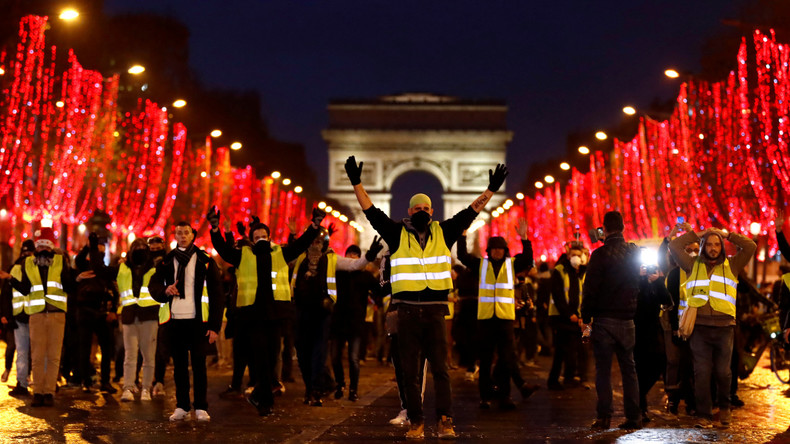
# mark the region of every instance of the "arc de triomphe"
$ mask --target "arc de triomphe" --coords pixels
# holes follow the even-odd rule
[[[468,206],[488,186],[488,170],[505,161],[507,144],[512,138],[512,132],[507,130],[506,123],[507,106],[502,101],[477,101],[437,95],[408,93],[368,100],[332,100],[328,106],[330,127],[322,132],[329,149],[329,196],[350,208],[356,221],[364,227],[360,241],[364,250],[375,235],[360,208],[344,169],[345,160],[351,155],[364,162],[362,182],[374,204],[395,219],[406,216],[406,208],[391,210],[391,189],[396,179],[404,173],[417,170],[430,173],[438,179],[442,186],[445,217],[449,217]],[[504,198],[504,194],[494,197],[489,205],[496,203]],[[487,212],[482,217],[490,217]]]

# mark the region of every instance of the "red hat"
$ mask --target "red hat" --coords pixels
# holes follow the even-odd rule
[[[41,246],[47,247],[51,249],[55,249],[55,243],[56,239],[55,234],[52,228],[48,227],[43,227],[38,230],[34,232],[34,237],[36,249]]]

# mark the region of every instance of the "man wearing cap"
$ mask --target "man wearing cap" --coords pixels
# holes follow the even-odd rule
[[[94,277],[91,271],[81,273],[74,279],[68,258],[64,254],[55,252],[56,237],[52,228],[43,227],[34,233],[36,251],[33,255],[26,258],[22,270],[21,280],[0,270],[0,278],[10,278],[11,286],[23,295],[27,295],[29,311],[30,346],[32,355],[33,399],[31,406],[36,407],[54,405],[54,396],[59,369],[65,326],[68,294],[76,289],[76,282]]]
[[[463,231],[469,227],[478,214],[504,182],[508,173],[505,165],[497,165],[495,172],[489,169],[489,187],[470,206],[444,222],[431,222],[433,210],[429,196],[419,193],[411,198],[408,211],[409,217],[397,222],[375,207],[361,183],[362,163],[357,164],[355,157],[351,155],[344,166],[358,201],[370,223],[388,245],[391,253],[391,267],[392,303],[398,303],[399,354],[403,364],[408,415],[410,423],[407,439],[424,439],[424,420],[419,379],[419,356],[425,356],[431,364],[436,392],[436,410],[439,417],[439,438],[451,438],[456,437],[452,420],[451,395],[447,359],[448,348],[444,316],[449,313],[447,306],[448,295],[452,287],[451,269],[452,261],[450,249]]]
[[[534,265],[531,243],[527,237],[527,227],[526,220],[521,218],[516,228],[522,242],[522,253],[511,258],[507,242],[503,237],[495,236],[489,239],[486,251],[488,257],[480,258],[467,253],[465,235],[458,240],[458,258],[467,268],[476,272],[478,285],[478,306],[477,317],[480,366],[479,373],[479,391],[481,399],[480,407],[484,409],[490,408],[490,402],[496,395],[500,409],[507,410],[515,409],[515,405],[510,397],[510,382],[512,377],[524,400],[536,390],[537,386],[525,383],[520,374],[516,361],[514,325],[516,311],[514,287],[517,273],[528,270]],[[492,368],[495,351],[497,355],[496,385],[492,377]],[[495,394],[494,385],[499,388]]]
[[[252,244],[243,243],[241,248],[236,248],[228,242],[220,230],[220,212],[213,206],[206,215],[211,230],[212,245],[223,260],[236,268],[238,288],[236,303],[236,329],[234,341],[248,341],[246,347],[251,355],[251,379],[256,381],[255,389],[248,398],[248,402],[256,408],[260,416],[271,415],[274,402],[272,388],[276,358],[280,349],[280,326],[291,302],[291,291],[288,278],[288,263],[304,252],[319,233],[321,222],[327,213],[315,207],[312,212],[312,223],[301,236],[289,245],[282,247],[271,242],[269,226],[259,222],[251,224],[249,231]],[[232,383],[238,383],[239,387],[230,387],[231,391],[240,390],[240,377]]]
[[[17,373],[17,386],[8,393],[13,396],[29,396],[28,385],[30,350],[29,317],[29,306],[25,303],[28,301],[27,297],[15,289],[6,281],[3,285],[0,297],[0,321],[5,329],[12,329],[15,347],[17,355],[16,361]],[[35,251],[35,243],[29,239],[23,242],[21,249],[20,256],[15,262],[10,272],[13,277],[21,281],[22,271],[26,258],[33,255]]]

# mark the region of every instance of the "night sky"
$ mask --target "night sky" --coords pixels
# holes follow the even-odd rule
[[[509,106],[509,127],[515,134],[508,153],[508,165],[515,173],[508,182],[508,192],[515,193],[532,161],[556,158],[559,164],[570,131],[616,125],[623,117],[622,106],[646,107],[654,98],[669,99],[676,95],[678,83],[664,77],[663,70],[670,66],[693,72],[698,71],[702,42],[724,26],[720,19],[733,17],[743,0],[669,0],[661,2],[623,1],[539,1],[463,0],[444,1],[240,0],[222,1],[166,0],[106,0],[106,9],[109,14],[150,11],[176,16],[191,29],[190,62],[204,84],[225,88],[254,89],[261,93],[264,114],[272,137],[305,145],[309,161],[326,192],[326,145],[319,134],[327,125],[326,103],[332,98],[368,98],[400,92],[429,92],[471,98],[504,99]]]

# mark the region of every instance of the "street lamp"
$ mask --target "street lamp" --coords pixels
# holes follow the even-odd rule
[[[578,152],[584,155],[586,155],[590,153],[590,151],[588,147],[584,146],[580,146],[578,149]]]
[[[626,106],[621,110],[627,115],[632,115],[636,114],[636,110],[634,107],[630,106]]]
[[[597,139],[602,141],[607,139],[607,137],[608,137],[606,133],[602,131],[599,131],[595,133],[595,136]]]
[[[556,182],[554,177],[550,175],[546,175],[544,178],[544,181],[549,184]]]
[[[238,142],[233,142],[230,146],[230,148],[234,150],[238,150],[242,148],[242,144],[241,143],[237,141]]]
[[[271,173],[271,177],[275,179],[277,179],[281,177],[281,173],[279,171],[275,171]]]
[[[130,74],[134,75],[138,75],[144,72],[146,68],[141,65],[133,65],[126,71]]]
[[[217,138],[221,136],[222,135],[222,131],[219,129],[215,129],[210,132],[210,136],[213,138]]]
[[[178,99],[174,101],[172,105],[176,108],[181,108],[185,106],[186,106],[187,102],[183,99]]]
[[[536,181],[535,183],[535,187],[539,189],[541,189],[545,186],[544,185],[541,181]]]
[[[570,165],[566,162],[562,162],[560,165],[560,167],[561,169],[566,171],[570,169]]]
[[[525,199],[523,198],[525,197],[523,193],[520,192],[516,194],[517,199],[521,200]]]
[[[323,209],[325,208],[327,204],[325,202],[321,201],[322,202],[319,202],[317,206],[319,209]]]
[[[76,10],[72,8],[68,8],[63,10],[62,10],[59,16],[60,19],[66,21],[72,21],[78,18],[80,13]]]
[[[291,181],[289,178],[284,178],[282,182],[284,186],[290,185]]]
[[[297,193],[301,193],[303,190],[304,189],[300,186],[296,186],[294,189],[294,192]]]
[[[674,79],[679,77],[681,75],[674,69],[669,68],[671,69],[665,69],[664,73],[666,77]]]

